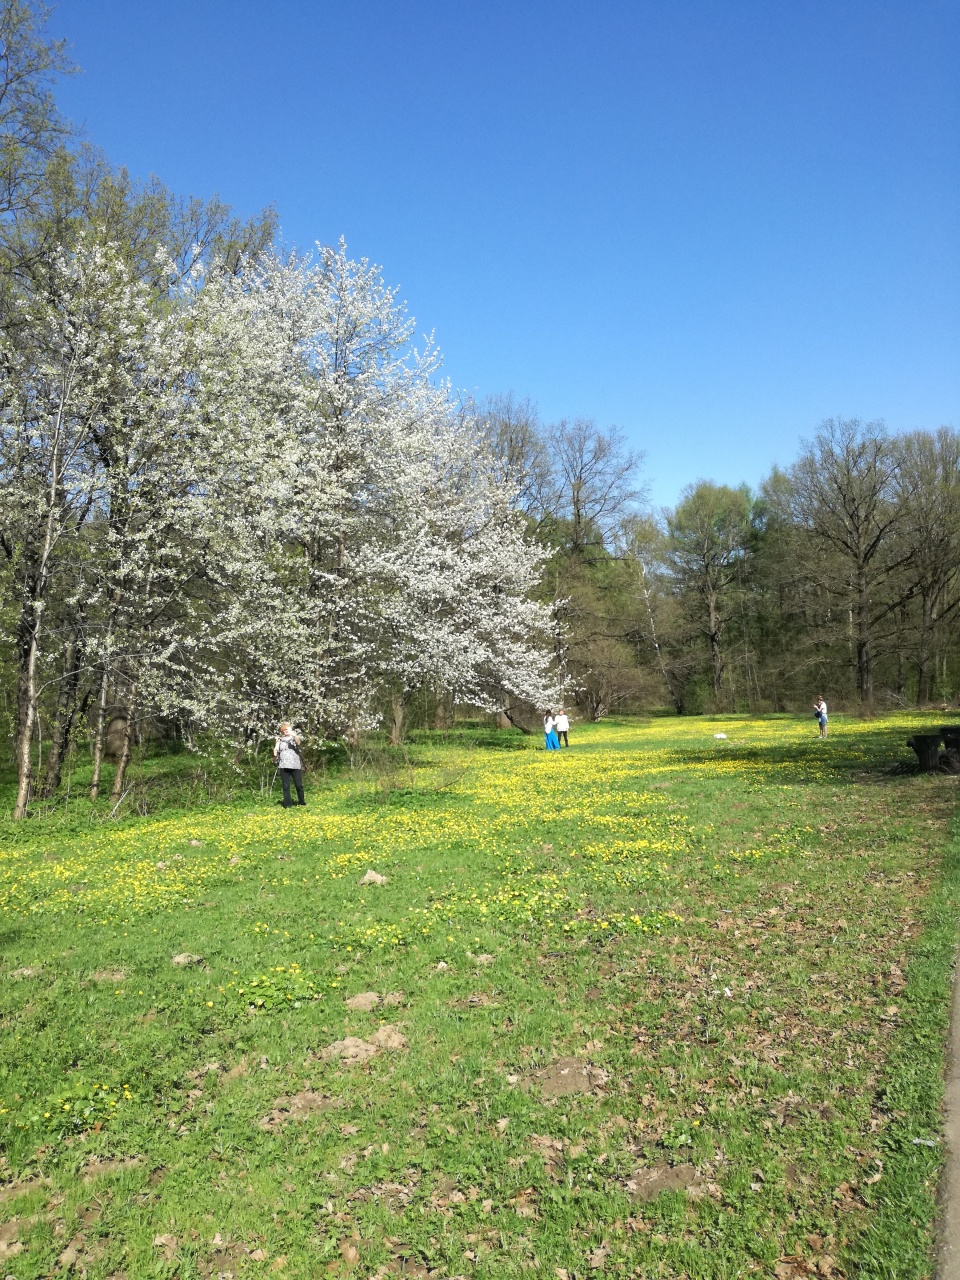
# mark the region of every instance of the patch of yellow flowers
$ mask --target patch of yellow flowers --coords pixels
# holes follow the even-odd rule
[[[399,868],[428,851],[476,861],[485,883],[468,889],[453,885],[410,908],[403,924],[372,920],[336,935],[342,945],[394,947],[440,923],[469,920],[540,921],[547,927],[580,928],[589,916],[589,886],[603,884],[650,893],[674,880],[676,859],[703,837],[653,782],[657,777],[720,778],[733,774],[757,787],[826,781],[875,758],[876,745],[854,721],[833,721],[829,740],[820,741],[811,720],[665,719],[591,726],[584,736],[591,750],[499,752],[443,748],[441,767],[463,769],[460,781],[429,806],[355,806],[356,784],[348,779],[312,794],[310,808],[280,815],[274,808],[243,813],[228,809],[104,828],[71,839],[0,847],[0,912],[24,915],[67,914],[93,922],[124,921],[146,913],[172,912],[197,903],[224,883],[263,873],[280,858],[306,850],[316,857],[308,876],[318,891],[369,866]],[[758,858],[803,838],[802,829],[726,855],[734,862]],[[884,719],[899,741],[919,727],[917,717],[905,714]],[[606,925],[650,927],[647,913],[634,913]],[[553,853],[552,841],[561,829],[566,848]]]

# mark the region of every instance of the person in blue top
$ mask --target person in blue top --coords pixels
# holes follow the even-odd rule
[[[819,729],[819,736],[825,739],[828,735],[828,722],[827,705],[822,695],[818,695],[814,707],[815,715],[818,721]]]
[[[555,727],[555,720],[549,708],[543,718],[543,723],[545,738],[545,750],[559,750],[559,742]]]

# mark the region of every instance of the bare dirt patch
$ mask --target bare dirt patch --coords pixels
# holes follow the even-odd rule
[[[309,1090],[294,1095],[281,1097],[276,1100],[273,1107],[259,1122],[259,1127],[266,1131],[274,1131],[289,1123],[298,1123],[317,1113],[342,1106],[342,1100],[313,1091]]]
[[[638,1168],[624,1184],[625,1189],[632,1198],[648,1203],[664,1191],[683,1191],[696,1197],[706,1191],[704,1180],[694,1166],[690,1164],[671,1166],[661,1160],[651,1166]]]
[[[498,1002],[490,994],[482,992],[478,992],[472,994],[465,999],[453,1000],[449,1001],[450,1006],[461,1009],[484,1007],[498,1007]]]
[[[115,983],[125,981],[127,977],[126,971],[120,969],[102,969],[90,975],[90,980],[97,983]]]
[[[322,1049],[317,1055],[311,1055],[308,1059],[316,1057],[324,1061],[340,1061],[347,1065],[361,1063],[377,1055],[381,1050],[401,1051],[407,1048],[407,1040],[395,1025],[385,1024],[366,1040],[352,1036],[336,1041]]]
[[[346,1007],[355,1011],[368,1012],[381,1007],[398,1007],[405,1003],[405,994],[401,992],[389,992],[382,994],[375,992],[363,992],[351,997],[346,1000]]]
[[[0,1226],[0,1259],[14,1257],[22,1251],[23,1245],[19,1238],[19,1221],[16,1217]]]
[[[563,1097],[578,1093],[592,1093],[602,1089],[609,1079],[609,1072],[574,1058],[560,1058],[546,1068],[534,1072],[528,1079],[528,1084],[539,1084],[542,1097],[546,1099]]]
[[[32,1191],[40,1188],[46,1184],[47,1179],[37,1178],[32,1178],[0,1186],[0,1203],[4,1203],[26,1195]]]
[[[352,1010],[364,1012],[369,1012],[380,1005],[381,998],[378,992],[363,992],[348,998],[346,1001],[346,1007]]]
[[[103,1159],[95,1156],[88,1160],[83,1170],[83,1177],[85,1182],[89,1182],[99,1177],[125,1172],[139,1166],[142,1162],[142,1156],[131,1156],[111,1159]]]

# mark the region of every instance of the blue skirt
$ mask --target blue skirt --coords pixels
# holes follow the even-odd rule
[[[551,730],[550,734],[545,734],[545,750],[559,750],[560,746],[558,738],[555,730]]]

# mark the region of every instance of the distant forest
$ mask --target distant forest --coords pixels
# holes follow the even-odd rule
[[[283,717],[294,719],[315,741],[350,741],[383,726],[398,743],[412,725],[444,725],[465,709],[529,729],[558,701],[588,718],[667,706],[679,713],[807,709],[818,692],[833,706],[921,705],[955,699],[960,678],[960,436],[950,428],[890,437],[879,423],[826,420],[787,471],[774,471],[756,494],[695,479],[672,511],[652,512],[644,499],[641,459],[618,433],[582,419],[542,425],[533,406],[507,395],[465,404],[440,383],[438,353],[413,347],[413,324],[374,266],[350,259],[342,243],[302,257],[280,247],[272,210],[243,221],[218,199],[179,198],[155,179],[139,183],[74,134],[58,111],[52,86],[70,67],[63,45],[48,38],[41,5],[0,0],[0,565],[0,729],[18,774],[17,817],[34,797],[56,795],[70,753],[90,752],[94,798],[105,757],[116,758],[111,794],[120,797],[133,749],[145,736],[213,734],[240,750],[257,747]]]
[[[676,507],[655,513],[644,508],[639,457],[626,447],[621,436],[582,421],[543,428],[531,406],[505,398],[491,401],[483,423],[502,465],[516,477],[520,503],[536,536],[551,552],[542,586],[562,623],[557,658],[576,689],[576,703],[589,718],[668,703],[681,715],[715,711],[777,711],[806,709],[818,692],[840,707],[921,706],[955,699],[960,681],[960,433],[947,427],[890,437],[881,423],[831,419],[822,423],[789,470],[774,470],[756,492],[695,480],[685,489]]]

